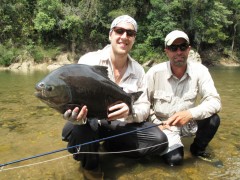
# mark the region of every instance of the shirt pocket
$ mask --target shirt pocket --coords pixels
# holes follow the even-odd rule
[[[174,96],[170,93],[165,92],[160,90],[160,91],[158,90],[156,91],[155,92],[153,97],[154,99],[154,109],[155,113],[158,118],[168,117],[173,113],[172,110],[172,96]]]
[[[130,93],[137,92],[139,90],[138,83],[138,79],[137,79],[130,78],[122,82],[122,84],[120,85],[125,92]]]
[[[183,97],[181,99],[178,104],[179,104],[177,111],[181,111],[186,110],[195,106],[195,104],[197,97],[197,91],[193,91],[185,93]]]
[[[195,91],[197,90],[185,93],[182,99],[184,100],[182,101],[195,101],[197,97],[197,91]]]

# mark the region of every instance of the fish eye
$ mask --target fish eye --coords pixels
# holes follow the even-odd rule
[[[52,91],[53,89],[53,87],[51,86],[46,86],[46,90],[48,91]]]

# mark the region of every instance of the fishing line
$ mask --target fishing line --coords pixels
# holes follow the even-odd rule
[[[28,167],[41,164],[54,161],[57,160],[70,156],[78,154],[97,154],[101,155],[114,154],[127,153],[136,151],[141,150],[143,150],[158,146],[168,143],[169,142],[166,142],[162,143],[155,145],[143,148],[135,149],[126,151],[110,152],[81,152],[70,154],[63,156],[51,159],[44,161],[39,162],[25,165],[9,168],[2,169],[4,168],[3,166],[0,170],[0,172],[3,171],[7,171],[21,168]]]
[[[152,126],[142,128],[126,132],[111,136],[99,139],[92,141],[77,145],[68,147],[66,148],[64,148],[52,151],[40,154],[39,154],[25,158],[24,158],[17,160],[9,162],[2,164],[0,164],[0,169],[1,167],[0,171],[2,171],[3,167],[8,165],[13,164],[24,161],[37,158],[40,157],[52,154],[67,150],[69,149],[76,148],[86,145],[88,145],[94,143],[99,142],[113,138],[121,136],[135,132],[140,131],[141,131],[154,127],[164,124],[162,122],[161,123],[152,125]]]

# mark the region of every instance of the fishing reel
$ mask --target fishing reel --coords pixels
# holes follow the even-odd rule
[[[197,132],[198,128],[197,122],[193,120],[190,120],[189,122],[181,127],[181,136],[184,137],[195,136],[196,132]]]

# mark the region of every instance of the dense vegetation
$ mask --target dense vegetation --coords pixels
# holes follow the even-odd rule
[[[71,0],[0,0],[0,65],[8,66],[16,60],[18,55],[25,53],[30,54],[38,63],[47,57],[53,57],[60,52],[65,51],[71,51],[72,57],[78,58],[80,54],[103,47],[108,43],[108,35],[110,24],[116,16],[124,14],[129,14],[137,20],[139,28],[134,50],[131,55],[141,63],[151,59],[160,60],[164,58],[163,47],[164,38],[168,32],[174,29],[181,29],[188,33],[191,40],[191,46],[200,53],[212,49],[227,56],[234,56],[239,58],[240,42],[240,0],[130,0]]]

